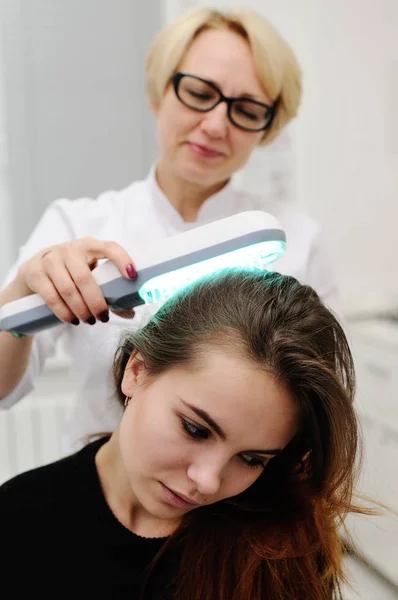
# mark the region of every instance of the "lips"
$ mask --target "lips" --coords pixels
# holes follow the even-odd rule
[[[199,506],[199,504],[188,497],[173,490],[173,489],[166,486],[162,483],[161,485],[167,502],[175,506],[186,508]]]
[[[189,504],[197,506],[199,504],[188,497],[180,493],[178,493],[171,488],[169,488],[174,494]]]
[[[209,158],[216,158],[224,155],[223,154],[223,153],[217,150],[216,150],[204,145],[198,144],[194,142],[188,142],[188,144],[191,150],[197,154],[204,157]]]

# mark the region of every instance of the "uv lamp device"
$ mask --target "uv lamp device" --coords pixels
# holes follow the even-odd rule
[[[137,280],[126,280],[110,261],[105,261],[92,271],[92,275],[101,289],[109,308],[115,310],[131,309],[143,304],[162,303],[179,290],[206,275],[224,268],[237,267],[255,268],[264,270],[285,253],[286,237],[276,218],[263,211],[246,211],[190,230],[172,237],[166,238],[155,244],[149,243],[134,254],[135,265],[138,275]],[[38,294],[34,294],[3,305],[0,309],[0,330],[18,334],[31,335],[62,323],[54,314]]]

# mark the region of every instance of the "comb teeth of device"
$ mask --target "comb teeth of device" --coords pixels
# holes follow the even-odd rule
[[[164,302],[184,287],[198,280],[204,276],[224,268],[241,267],[264,270],[282,254],[286,243],[282,241],[265,241],[267,242],[257,243],[251,246],[240,248],[224,254],[207,259],[198,263],[181,268],[155,277],[151,279],[142,286],[139,291],[139,295],[146,304],[157,302]]]

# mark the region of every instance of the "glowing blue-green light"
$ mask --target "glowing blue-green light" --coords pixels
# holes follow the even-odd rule
[[[237,267],[243,267],[263,270],[269,265],[283,255],[285,250],[285,241],[267,241],[242,248],[237,249],[202,261],[155,277],[146,282],[139,290],[139,294],[143,301],[148,304],[155,302],[164,302],[176,292],[204,276],[224,268]]]

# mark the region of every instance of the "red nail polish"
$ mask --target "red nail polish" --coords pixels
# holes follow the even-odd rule
[[[137,272],[133,265],[131,264],[129,264],[126,268],[127,273],[131,280],[132,279],[136,279],[138,276]]]

